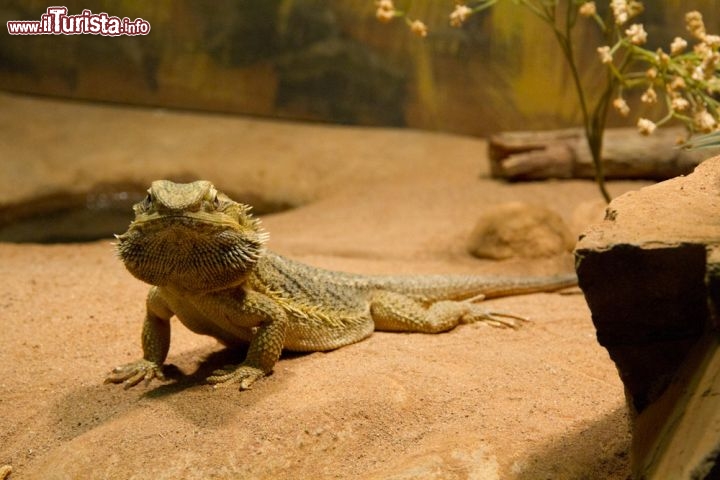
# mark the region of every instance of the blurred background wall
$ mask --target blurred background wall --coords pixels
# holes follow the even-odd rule
[[[147,3],[133,0],[66,0],[69,14],[79,14],[84,9],[132,19],[140,17],[150,22],[152,30],[148,36],[120,37],[44,35],[11,37],[4,26],[7,20],[38,20],[48,7],[61,3],[35,0],[1,0],[0,7],[3,30],[0,40],[0,87],[5,90],[140,105],[183,108],[345,124],[408,127],[484,136],[502,130],[546,129],[578,125],[581,119],[570,77],[555,40],[547,26],[509,0],[472,18],[461,30],[448,26],[448,16],[455,2],[448,0],[396,1],[396,5],[427,24],[431,33],[425,40],[414,36],[400,19],[386,25],[376,21],[374,0],[158,0]],[[645,24],[651,47],[667,47],[675,35],[685,36],[684,13],[695,8],[703,13],[709,33],[720,33],[720,0],[645,0],[646,12],[637,20]],[[605,74],[595,51],[600,41],[593,23],[583,18],[577,31],[578,57],[584,81],[590,86]],[[612,115],[610,124],[634,123]],[[604,12],[608,9],[602,0],[596,3]]]

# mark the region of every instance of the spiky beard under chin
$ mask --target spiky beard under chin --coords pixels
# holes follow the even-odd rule
[[[264,250],[263,236],[257,232],[243,233],[230,229],[219,230],[214,232],[200,232],[189,226],[175,225],[170,227],[145,231],[131,226],[128,232],[118,237],[117,249],[120,257],[129,271],[137,278],[151,285],[172,287],[189,291],[198,292],[214,290],[239,284],[258,261]]]

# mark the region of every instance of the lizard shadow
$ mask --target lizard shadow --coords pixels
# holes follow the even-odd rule
[[[103,384],[101,376],[96,383],[75,388],[56,400],[51,408],[49,428],[54,431],[54,438],[66,442],[95,429],[102,429],[104,425],[124,418],[139,410],[154,409],[153,403],[161,402],[191,422],[203,428],[219,428],[227,424],[228,419],[235,417],[242,411],[242,407],[247,407],[282,390],[285,383],[284,379],[270,376],[270,381],[262,381],[253,389],[239,392],[237,387],[214,389],[205,380],[215,370],[229,364],[236,364],[245,357],[246,347],[216,349],[208,346],[175,355],[172,359],[180,365],[197,364],[196,368],[188,374],[173,364],[165,365],[164,372],[169,381],[142,392],[143,383],[127,390],[116,384]],[[282,360],[305,354],[284,354]],[[285,371],[281,377],[292,377],[292,372]]]
[[[153,399],[161,398],[180,393],[186,390],[200,386],[209,386],[206,380],[214,371],[228,365],[239,363],[238,359],[242,359],[246,355],[247,347],[229,347],[207,353],[202,355],[194,371],[189,373],[185,373],[173,363],[166,364],[163,368],[163,372],[168,382],[161,384],[150,390],[145,391],[142,395],[144,398]],[[196,357],[198,352],[190,352],[192,357]]]
[[[184,373],[175,365],[171,363],[164,366],[163,371],[167,379],[172,381],[160,385],[143,393],[143,398],[154,399],[170,396],[198,386],[213,387],[206,381],[215,371],[224,367],[241,363],[247,354],[248,346],[240,346],[226,347],[219,350],[215,350],[201,356],[196,369],[190,373]],[[283,352],[279,361],[306,356],[308,352]],[[274,377],[272,372],[264,378]],[[229,389],[238,389],[237,387],[229,386]],[[267,384],[267,381],[260,384]]]

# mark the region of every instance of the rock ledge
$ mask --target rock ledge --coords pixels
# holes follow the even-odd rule
[[[710,478],[720,466],[720,353],[716,312],[720,301],[720,253],[720,156],[703,162],[690,176],[680,177],[621,196],[609,204],[604,221],[587,229],[576,246],[576,263],[579,280],[591,310],[599,341],[609,352],[625,385],[628,404],[633,415],[633,469],[638,478],[677,478]]]

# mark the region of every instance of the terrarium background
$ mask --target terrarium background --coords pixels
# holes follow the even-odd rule
[[[0,43],[0,89],[82,99],[362,125],[402,126],[480,135],[506,130],[558,128],[580,124],[581,118],[568,70],[549,28],[523,9],[506,0],[487,12],[474,16],[462,30],[449,27],[447,19],[454,2],[437,0],[396,1],[397,5],[429,24],[431,35],[423,40],[412,35],[402,21],[381,25],[375,18],[373,0],[224,0],[209,2],[169,0],[151,2],[74,0],[63,3],[73,15],[85,9],[133,19],[141,16],[153,26],[149,36],[110,38],[88,35],[2,36]],[[687,36],[683,19],[685,11],[697,9],[703,13],[709,31],[718,34],[719,0],[667,1],[645,1],[646,11],[640,19],[649,33],[650,47],[667,46],[675,35]],[[576,41],[583,79],[590,85],[602,79],[605,72],[597,60],[598,33],[590,21],[581,18]],[[0,7],[1,20],[38,20],[52,1],[5,0]],[[611,125],[632,124],[641,110],[625,121],[612,114]]]

